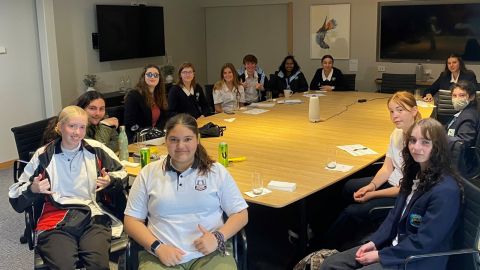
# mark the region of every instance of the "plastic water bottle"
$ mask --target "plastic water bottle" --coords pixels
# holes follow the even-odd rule
[[[122,160],[127,160],[127,162],[129,157],[128,146],[128,140],[125,129],[125,126],[120,126],[120,132],[118,137],[119,151],[119,159]]]

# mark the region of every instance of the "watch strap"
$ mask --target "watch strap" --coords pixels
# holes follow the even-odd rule
[[[161,241],[157,240],[156,240],[151,244],[150,249],[152,253],[156,253],[154,252],[159,248],[162,243]]]

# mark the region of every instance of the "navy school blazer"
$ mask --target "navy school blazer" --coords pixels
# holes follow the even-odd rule
[[[461,209],[461,194],[460,189],[453,177],[449,176],[441,176],[441,181],[426,192],[415,192],[405,210],[405,214],[402,214],[408,194],[400,193],[397,198],[394,207],[390,212],[385,220],[376,232],[370,237],[379,251],[380,263],[385,266],[402,265],[407,257],[427,253],[449,251],[452,247],[454,233],[459,222]],[[438,257],[436,258],[424,259],[412,264],[409,269],[445,269],[448,257]],[[392,240],[399,234],[398,244],[395,246],[391,246]]]

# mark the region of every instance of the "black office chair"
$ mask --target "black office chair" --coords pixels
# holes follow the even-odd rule
[[[478,134],[477,135],[475,146],[472,147],[474,152],[474,156],[476,165],[473,166],[473,170],[470,172],[469,173],[469,178],[478,179],[480,179],[480,126],[476,129],[479,130]]]
[[[18,159],[14,161],[13,168],[13,178],[14,182],[18,182],[18,179],[22,173],[25,166],[29,161],[34,153],[41,145],[43,137],[44,132],[51,120],[56,117],[49,118],[38,121],[20,126],[11,128],[12,133],[13,133],[18,155]],[[27,243],[27,229],[25,229],[24,233],[20,238],[20,242],[23,244]]]
[[[206,84],[205,87],[205,95],[207,102],[208,107],[210,111],[209,115],[215,113],[215,109],[213,95],[213,89],[214,85],[212,84]]]
[[[344,90],[350,90],[355,91],[356,89],[356,74],[343,74],[344,86],[343,85]]]
[[[124,105],[118,105],[120,106],[107,107],[105,108],[106,114],[109,117],[115,117],[117,118],[119,122],[119,126],[123,125],[124,121]]]
[[[444,126],[448,125],[450,121],[451,121],[453,116],[453,115],[458,112],[454,110],[451,98],[451,92],[450,90],[446,90],[440,89],[437,93],[434,98],[436,106],[432,115]]]
[[[394,93],[398,91],[408,91],[414,93],[416,86],[416,74],[400,74],[382,73],[382,80],[380,92],[383,93]]]
[[[13,173],[14,177],[14,181],[16,182],[23,171],[23,169],[28,162],[35,151],[40,147],[42,142],[43,134],[50,121],[55,117],[48,118],[38,121],[20,126],[11,128],[12,133],[13,133],[19,158],[20,159],[14,161],[14,169]]]
[[[242,270],[247,270],[247,241],[246,234],[244,229],[242,229],[232,238],[233,252],[233,256],[237,264],[237,269]],[[125,264],[123,269],[128,270],[137,270],[139,265],[138,256],[138,252],[144,249],[144,248],[131,238],[129,238],[129,241],[125,250],[125,258],[124,262]]]
[[[474,181],[463,179],[464,195],[464,207],[462,215],[462,221],[456,232],[454,239],[454,250],[444,252],[425,254],[416,255],[408,257],[405,262],[405,269],[409,269],[410,264],[423,259],[445,256],[449,256],[449,260],[447,269],[458,269],[467,270],[480,269],[480,202],[480,184],[478,181]]]

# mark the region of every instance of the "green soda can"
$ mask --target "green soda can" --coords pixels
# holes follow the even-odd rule
[[[150,148],[146,147],[144,147],[140,149],[140,160],[141,166],[142,168],[149,163],[150,163]]]
[[[225,167],[229,166],[228,165],[228,144],[225,142],[220,142],[219,144],[219,148],[218,153],[219,151],[218,162],[221,164]]]

